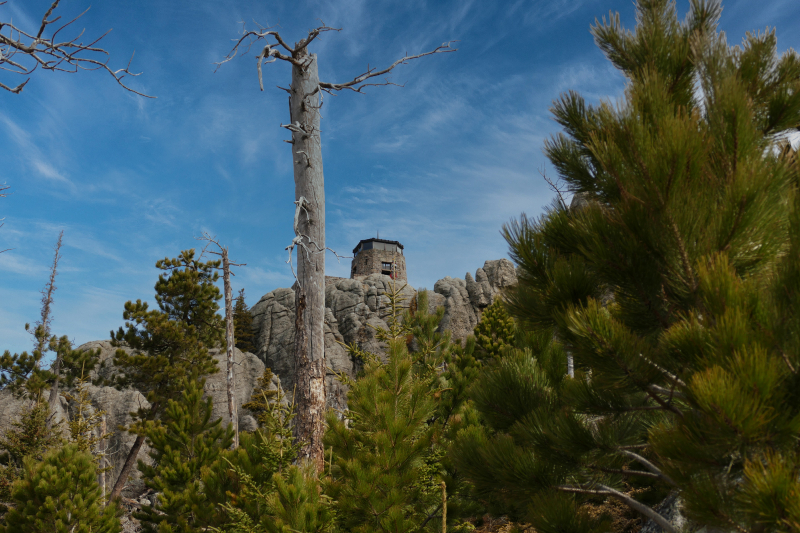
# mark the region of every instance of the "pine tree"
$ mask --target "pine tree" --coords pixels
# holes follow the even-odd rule
[[[322,494],[316,472],[312,467],[295,465],[301,444],[292,441],[292,407],[282,403],[280,397],[261,394],[258,403],[260,427],[255,433],[242,432],[239,449],[224,451],[223,459],[215,464],[203,478],[205,493],[218,510],[215,523],[220,530],[229,533],[319,532],[332,530],[333,522],[331,502]],[[266,371],[260,383],[264,389],[270,381]],[[258,396],[255,390],[252,402]]]
[[[49,403],[45,397],[57,378],[67,386],[74,386],[76,379],[76,368],[86,367],[93,369],[99,359],[100,350],[81,351],[72,349],[72,345],[66,336],[59,338],[53,336],[46,338],[45,330],[40,325],[37,329],[37,345],[45,344],[60,357],[60,369],[58,373],[39,368],[42,352],[37,348],[31,357],[27,353],[10,355],[7,351],[2,362],[2,369],[10,371],[0,376],[0,380],[13,394],[26,400],[19,417],[0,439],[0,514],[6,509],[2,502],[10,501],[12,484],[22,476],[24,459],[29,457],[40,461],[46,451],[62,443],[62,420],[53,420]]]
[[[489,373],[476,389],[474,399],[489,427],[464,433],[455,457],[479,484],[504,494],[506,504],[544,530],[594,531],[598,524],[570,522],[586,501],[613,497],[655,521],[667,532],[675,529],[652,509],[653,499],[677,490],[687,516],[699,525],[742,531],[799,531],[800,394],[797,323],[800,280],[800,225],[797,164],[783,145],[787,132],[800,126],[800,57],[791,50],[778,57],[774,31],[748,34],[741,47],[730,48],[715,27],[722,7],[715,1],[693,1],[685,22],[679,22],[674,1],[644,0],[637,3],[637,30],[625,31],[616,14],[592,30],[600,49],[629,80],[622,103],[590,106],[575,91],[562,96],[552,107],[556,119],[566,130],[545,143],[546,154],[576,197],[569,210],[562,204],[534,221],[523,216],[503,229],[519,271],[519,286],[507,295],[508,307],[518,324],[548,342],[520,353]],[[574,362],[574,378],[563,376],[568,354]]]
[[[253,320],[245,301],[245,291],[243,287],[235,300],[233,312],[234,316],[234,337],[236,341],[236,347],[245,352],[249,352],[253,353],[255,349],[255,337],[252,324]]]
[[[113,468],[108,464],[106,450],[103,442],[114,434],[106,432],[105,419],[106,411],[96,408],[92,406],[89,392],[87,388],[88,379],[82,370],[81,375],[74,383],[73,390],[64,394],[65,398],[73,403],[72,410],[72,415],[67,423],[69,431],[69,441],[76,444],[80,451],[89,453],[93,456],[100,478],[101,494],[105,501],[106,493],[106,473]]]
[[[446,519],[455,524],[465,513],[476,510],[463,500],[461,481],[449,464],[446,454],[450,436],[461,421],[461,413],[469,381],[476,376],[475,343],[472,338],[465,348],[450,342],[450,334],[437,331],[444,309],[428,314],[427,293],[420,292],[416,313],[400,315],[401,290],[394,284],[386,294],[390,301],[387,330],[378,330],[377,337],[388,344],[384,357],[364,352],[355,345],[348,346],[351,355],[360,357],[365,363],[363,374],[354,381],[349,381],[348,408],[341,420],[336,413],[329,412],[325,442],[330,450],[330,474],[326,481],[326,492],[333,500],[340,527],[353,531],[398,531],[440,530],[443,515],[442,482],[446,483],[452,497]],[[407,343],[416,348],[410,353]]]
[[[12,500],[15,505],[8,513],[4,524],[0,524],[0,533],[118,533],[121,529],[116,505],[104,506],[100,489],[97,483],[94,459],[90,454],[80,450],[76,444],[69,444],[46,453],[41,462],[31,457],[25,458],[23,478],[13,486]]]
[[[46,423],[50,409],[45,401],[39,403],[29,403],[24,405],[18,419],[11,423],[10,427],[0,438],[0,514],[7,512],[7,503],[11,502],[12,484],[23,476],[23,467],[26,457],[37,461],[42,459],[46,451],[60,444],[59,434],[48,428]]]
[[[497,297],[493,303],[485,309],[474,331],[478,350],[483,359],[492,359],[500,356],[504,348],[513,345],[515,330],[514,322],[506,310],[501,298]]]
[[[221,419],[211,420],[213,407],[211,398],[203,399],[203,381],[185,379],[180,383],[183,393],[178,400],[169,400],[162,419],[157,421],[148,421],[145,431],[146,438],[151,449],[152,465],[139,461],[139,468],[147,487],[159,494],[155,506],[146,506],[134,516],[142,522],[145,531],[163,533],[191,533],[203,527],[213,520],[215,510],[204,493],[202,479],[203,473],[218,461],[223,453],[232,443],[233,433],[232,427],[222,428]]]
[[[325,443],[334,453],[332,475],[327,491],[336,502],[339,519],[343,528],[352,531],[410,531],[418,529],[428,516],[439,512],[437,495],[426,495],[421,471],[425,465],[423,460],[439,428],[425,423],[434,413],[436,407],[428,377],[418,375],[403,339],[393,339],[388,342],[387,361],[384,365],[377,359],[367,363],[364,377],[356,381],[348,393],[347,421],[339,419],[333,412],[329,414]]]
[[[124,345],[132,349],[131,353],[119,349],[114,356],[114,363],[119,372],[111,382],[118,388],[132,387],[142,392],[151,404],[148,408],[143,407],[134,413],[134,422],[126,429],[138,434],[111,494],[112,499],[118,497],[134,465],[144,439],[144,432],[147,422],[157,419],[171,400],[179,398],[183,392],[181,385],[183,379],[195,380],[217,371],[218,366],[208,350],[221,344],[224,334],[221,317],[217,313],[221,294],[214,284],[219,277],[215,270],[219,265],[219,261],[202,262],[194,258],[194,250],[186,250],[177,258],[159,260],[155,267],[163,271],[155,286],[158,309],[149,309],[148,304],[139,300],[126,302],[123,317],[126,321],[125,329],[121,328],[116,333],[112,332],[112,342],[120,346]]]

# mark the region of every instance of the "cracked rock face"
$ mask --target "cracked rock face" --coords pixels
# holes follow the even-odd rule
[[[338,278],[326,278],[325,350],[328,369],[326,384],[329,406],[339,409],[346,408],[346,387],[337,380],[336,375],[342,373],[355,378],[360,363],[350,358],[341,343],[349,344],[354,342],[366,351],[382,353],[384,346],[375,337],[375,327],[387,328],[386,320],[390,313],[387,293],[390,289],[391,280],[388,276],[373,274],[361,280]],[[463,340],[472,333],[483,312],[503,288],[516,284],[517,279],[514,265],[507,259],[487,261],[473,276],[468,272],[464,279],[447,277],[436,282],[433,291],[428,291],[429,311],[434,312],[437,307],[445,307],[441,328],[451,331],[453,339]],[[256,355],[280,377],[285,391],[290,395],[294,385],[294,333],[295,297],[293,289],[281,288],[264,295],[251,310],[256,337]],[[406,285],[402,290],[401,310],[407,308],[417,300],[417,291]]]
[[[107,490],[111,489],[137,436],[118,429],[129,424],[132,420],[130,413],[142,407],[149,408],[149,403],[139,391],[132,389],[120,391],[112,387],[88,385],[87,389],[93,408],[106,411],[106,431],[112,434],[107,443],[107,455],[111,469],[106,475]],[[264,370],[264,363],[253,354],[236,349],[234,353],[237,413],[241,430],[252,430],[256,428],[256,421],[248,410],[241,409],[241,405],[248,401]],[[224,425],[229,422],[227,403],[226,367],[227,363],[225,349],[209,351],[218,360],[219,372],[206,378],[205,395],[213,399],[213,418],[221,418]],[[81,346],[77,349],[101,349],[99,369],[92,373],[91,378],[103,377],[108,379],[115,371],[112,360],[117,348],[112,347],[110,341],[92,341]],[[4,432],[18,416],[25,402],[4,389],[0,394],[0,432]],[[138,469],[134,469],[123,492],[124,497],[134,498],[145,490]],[[61,396],[63,413],[72,415],[76,406]],[[145,444],[140,451],[138,458],[145,462],[150,462],[149,447]],[[270,387],[274,390],[280,390],[280,379],[275,374]]]

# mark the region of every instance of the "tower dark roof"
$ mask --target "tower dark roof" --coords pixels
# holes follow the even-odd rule
[[[399,241],[387,240],[376,238],[372,238],[368,239],[364,239],[359,242],[357,246],[353,250],[354,255],[361,245],[368,242],[375,242],[387,244],[393,244],[398,246],[401,250],[404,249],[403,245]]]

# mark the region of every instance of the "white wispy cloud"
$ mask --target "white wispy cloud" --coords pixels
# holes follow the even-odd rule
[[[23,255],[15,249],[0,253],[0,271],[11,273],[34,278],[41,277],[47,273],[48,269],[46,265]]]
[[[27,162],[34,174],[52,181],[63,184],[73,193],[77,192],[77,188],[74,183],[52,164],[44,154],[40,148],[32,139],[30,133],[18,125],[10,118],[4,114],[0,114],[0,119],[5,127],[7,132],[17,146],[17,154],[20,159]]]

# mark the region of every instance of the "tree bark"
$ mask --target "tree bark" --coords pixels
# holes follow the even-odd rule
[[[295,194],[299,211],[297,233],[303,236],[301,245],[297,245],[297,275],[295,339],[296,402],[295,436],[303,444],[298,458],[314,464],[320,473],[324,471],[323,435],[326,400],[325,381],[326,367],[324,349],[325,275],[325,199],[320,134],[320,92],[316,54],[309,55],[302,47],[295,58],[305,61],[303,68],[293,64],[290,100],[290,123],[298,127],[292,131],[292,148],[294,164]]]
[[[103,437],[100,443],[101,450],[100,451],[101,456],[100,467],[101,471],[99,475],[99,484],[101,488],[103,501],[106,502],[106,476],[105,469],[107,462],[106,456],[107,446],[107,439],[104,437],[107,433],[107,421],[105,413],[101,420],[101,434]]]
[[[53,368],[53,372],[55,375],[48,399],[48,404],[49,414],[46,423],[46,429],[51,430],[56,423],[55,419],[59,408],[59,392],[60,370],[62,355],[59,349],[57,353]]]
[[[140,450],[144,442],[145,438],[143,435],[138,435],[130,451],[125,463],[111,492],[107,501],[109,503],[119,498],[130,474],[133,469]]]
[[[227,394],[229,417],[234,429],[234,437],[232,448],[235,449],[239,447],[239,433],[237,409],[235,399],[234,351],[234,330],[232,300],[232,292],[230,280],[230,265],[227,247],[222,247],[223,276],[225,299],[226,332],[227,354]]]

